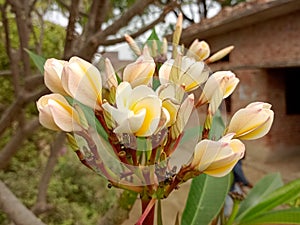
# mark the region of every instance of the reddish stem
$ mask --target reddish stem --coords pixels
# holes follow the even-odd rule
[[[155,205],[156,199],[150,198],[152,199],[145,199],[141,198],[142,208],[142,212],[143,212],[141,217],[140,217],[138,221],[135,225],[153,225],[154,223]]]

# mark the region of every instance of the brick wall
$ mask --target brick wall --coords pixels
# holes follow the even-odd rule
[[[229,62],[219,62],[211,66],[212,70],[233,70],[240,79],[240,83],[237,89],[231,97],[231,107],[233,112],[253,101],[266,101],[272,104],[275,112],[275,118],[274,123],[270,132],[267,136],[254,142],[250,141],[246,142],[247,148],[254,152],[257,156],[269,161],[276,160],[286,156],[295,155],[300,156],[300,114],[292,115],[287,115],[286,110],[285,83],[285,79],[296,79],[290,73],[286,73],[284,68],[299,68],[294,71],[299,73],[300,63],[300,11],[265,21],[249,26],[234,30],[225,34],[220,35],[207,38],[206,40],[212,47],[212,53],[228,45],[234,45],[235,47],[229,58]],[[295,97],[295,104],[299,104],[300,95],[298,92]]]

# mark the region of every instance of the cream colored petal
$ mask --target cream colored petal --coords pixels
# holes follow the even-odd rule
[[[63,67],[67,62],[63,60],[59,60],[52,58],[48,59],[47,59],[44,65],[44,80],[45,84],[52,92],[59,93],[63,95],[67,95],[67,94],[63,88],[61,81],[61,78]]]
[[[227,161],[227,162],[224,160],[220,162],[215,162],[212,167],[204,171],[204,173],[209,175],[211,176],[218,177],[222,177],[226,175],[231,172],[233,168],[238,161],[239,160],[234,158],[236,157],[232,156],[231,157],[226,159]]]
[[[146,113],[145,118],[143,124],[139,130],[136,133],[137,136],[149,136],[153,134],[156,130],[158,126],[160,120],[161,112],[161,108],[162,104],[160,99],[156,96],[148,96],[135,103],[130,109],[131,110],[135,113],[139,112],[140,110],[145,109]]]
[[[184,101],[180,107],[177,115],[176,121],[171,127],[171,134],[173,139],[176,139],[184,129],[189,119],[194,107],[194,95],[192,94],[190,94]]]
[[[106,81],[105,81],[107,84],[109,88],[115,87],[115,89],[118,85],[118,84],[114,68],[113,67],[110,60],[107,58],[105,59],[106,77]]]
[[[252,140],[260,138],[264,136],[270,131],[273,121],[274,117],[274,113],[272,111],[272,115],[262,124],[254,130],[253,131],[240,136],[239,137],[240,139],[247,140]]]
[[[145,85],[141,85],[139,86],[138,86],[133,89],[130,97],[129,106],[136,102],[137,102],[141,99],[148,96],[156,96],[158,100],[158,98],[156,92],[151,88]]]
[[[39,120],[40,124],[46,128],[53,130],[60,130],[60,129],[55,123],[49,108],[48,107],[46,108],[40,108],[39,111]]]
[[[129,114],[130,113],[128,109],[124,110],[121,110],[117,109],[109,104],[109,102],[108,104],[107,102],[102,104],[102,108],[110,114],[114,120],[115,121],[119,124],[123,123],[124,120],[127,119],[127,118]]]
[[[194,158],[192,162],[192,166],[196,168],[197,170],[202,172],[206,170],[215,159],[219,152],[221,148],[221,143],[218,142],[205,139],[201,141],[196,145],[194,154]]]
[[[153,58],[146,56],[142,55],[133,63],[127,65],[124,70],[123,75],[123,80],[129,82],[133,88],[134,87],[144,84],[144,85],[148,85],[152,79],[155,69],[155,64]]]
[[[235,77],[233,77],[233,79],[232,77],[226,85],[224,96],[224,98],[226,98],[233,93],[233,92],[237,86],[239,82],[239,79]]]
[[[250,108],[265,109],[271,109],[272,105],[268,103],[264,102],[253,102],[249,104],[244,108]]]
[[[79,117],[77,113],[71,106],[62,104],[63,103],[50,99],[49,98],[48,104],[52,115],[56,125],[62,130],[68,132],[75,131],[79,131],[83,129],[80,125]]]
[[[174,124],[177,118],[177,114],[180,106],[180,104],[175,102],[170,99],[165,99],[164,101],[163,99],[162,106],[168,111],[170,119],[169,120],[167,124],[168,127]]]
[[[141,110],[135,114],[131,112],[130,115],[127,115],[126,119],[123,120],[114,130],[115,133],[134,133],[138,131],[142,125],[144,121],[146,113],[146,111],[147,110],[143,109]]]
[[[131,85],[127,82],[121,82],[117,88],[116,91],[116,104],[118,109],[121,110],[127,110],[129,102],[128,102],[132,94],[132,90]]]
[[[265,111],[261,109],[249,108],[244,108],[246,109],[241,109],[236,112],[233,116],[229,124],[227,132],[230,133],[236,133],[236,137],[246,134],[256,129],[266,122],[270,117],[270,113]],[[273,121],[273,116],[272,119]]]
[[[171,71],[174,61],[173,59],[170,59],[168,60],[160,67],[159,72],[159,79],[161,84],[165,84],[169,82],[169,79]]]
[[[100,105],[102,101],[101,97],[102,91],[102,82],[100,73],[96,67],[89,63],[77,57],[72,57],[69,62],[64,68],[62,76],[62,83],[64,88],[71,96],[89,107],[99,109],[99,105]]]

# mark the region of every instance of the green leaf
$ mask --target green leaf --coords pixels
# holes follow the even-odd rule
[[[100,134],[102,138],[103,137],[105,141],[108,141],[108,135],[105,130],[100,123],[96,117],[94,111],[89,107],[72,98],[73,97],[65,96],[66,100],[68,101],[70,105],[74,105],[75,104],[79,105],[82,110],[84,113],[89,125],[93,127],[97,130],[98,134]]]
[[[271,224],[281,224],[285,225],[290,224],[300,224],[300,208],[292,208],[290,209],[276,210],[269,212],[261,214],[257,217],[256,218],[249,221],[245,221],[239,224],[242,225],[252,225]]]
[[[237,218],[241,218],[248,213],[249,210],[258,203],[262,201],[265,197],[274,191],[278,188],[283,186],[283,183],[281,177],[279,173],[275,173],[273,174],[269,174],[262,178],[253,188],[248,194],[245,200],[241,202],[240,208],[237,215]]]
[[[45,58],[39,55],[38,55],[27,49],[24,50],[29,54],[30,57],[33,61],[36,66],[43,75],[44,73],[44,64],[46,60]]]
[[[213,115],[213,119],[211,127],[209,134],[209,139],[216,140],[220,139],[223,135],[225,127],[225,126],[220,110],[217,110],[214,116]]]
[[[264,213],[276,207],[289,202],[292,201],[300,196],[300,179],[299,179],[292,181],[285,185],[275,190],[268,195],[264,197],[264,199],[252,207],[245,213],[241,216],[236,218],[236,221],[242,223],[245,221],[249,222],[258,218]]]
[[[207,225],[214,219],[221,209],[225,200],[227,194],[229,190],[231,182],[230,181],[230,175],[225,176],[220,178],[213,177],[203,174],[193,179],[188,197],[184,211],[182,216],[181,225]]]

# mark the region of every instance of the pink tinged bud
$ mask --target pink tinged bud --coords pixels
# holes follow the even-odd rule
[[[250,104],[245,108],[238,110],[233,116],[228,126],[227,133],[235,133],[235,137],[240,139],[247,140],[251,140],[260,138],[267,134],[271,128],[274,118],[274,113],[271,109],[271,104],[262,102],[255,102]]]
[[[205,139],[201,141],[196,145],[194,154],[191,161],[190,167],[197,171],[216,177],[220,177],[224,176],[230,172],[238,161],[238,160],[242,158],[244,154],[245,148],[244,144],[240,141],[236,139],[229,140],[225,140],[221,139],[218,141],[214,141]]]
[[[88,106],[95,110],[99,109],[102,101],[101,96],[102,98],[102,81],[101,76],[99,70],[95,66],[88,62],[78,57],[72,57],[69,61],[65,66],[63,70],[62,79],[62,84],[67,93],[75,99]]]
[[[126,41],[135,54],[139,56],[140,55],[142,54],[140,49],[136,42],[134,40],[130,35],[126,34],[124,36]]]
[[[80,118],[76,110],[72,107],[69,104],[63,96],[59,94],[50,94],[41,97],[37,102],[37,107],[39,111],[39,120],[42,125],[47,128],[53,130],[61,130],[67,132],[75,131],[79,131],[83,129],[80,122]]]
[[[197,105],[200,105],[214,101],[217,102],[220,100],[213,99],[217,97],[220,98],[220,92],[221,94],[223,99],[229,96],[234,91],[236,87],[239,82],[239,80],[235,75],[235,74],[230,71],[219,71],[214,73],[208,78],[208,79],[204,87],[198,103]]]
[[[123,81],[126,81],[130,83],[132,87],[136,87],[140,85],[148,85],[151,83],[152,79],[155,69],[155,63],[153,59],[150,55],[148,50],[144,50],[142,55],[133,63],[130,64],[125,67],[123,75]]]
[[[118,85],[118,84],[114,68],[113,67],[110,60],[107,57],[105,60],[105,64],[106,74],[105,72],[106,78],[105,76],[106,80],[105,81],[109,89],[113,88],[111,87],[115,87],[115,89]]]
[[[68,62],[67,61],[54,59],[55,58],[49,58],[51,59],[47,59],[44,65],[44,80],[45,84],[52,92],[57,93],[64,95],[68,95],[67,94],[64,89],[61,82],[61,78],[64,65]]]
[[[204,60],[208,58],[210,54],[210,49],[208,44],[204,41],[199,42],[198,38],[197,40],[196,38],[189,48],[187,53],[186,56],[195,58],[198,61]]]

